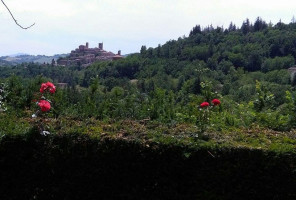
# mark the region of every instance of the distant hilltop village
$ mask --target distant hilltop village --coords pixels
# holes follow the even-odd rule
[[[90,43],[86,42],[86,45],[80,45],[78,49],[72,50],[69,56],[65,58],[61,58],[57,60],[57,64],[59,65],[66,66],[76,65],[83,66],[88,66],[94,62],[97,61],[108,61],[122,59],[121,52],[119,49],[118,54],[113,54],[115,53],[105,51],[103,48],[103,43],[98,43],[98,49],[97,47],[93,48],[89,48],[89,44]],[[54,64],[55,60],[54,62],[54,59],[52,64]]]

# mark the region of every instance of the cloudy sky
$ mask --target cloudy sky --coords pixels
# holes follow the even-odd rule
[[[277,0],[210,0],[4,0],[9,7],[20,24],[24,26],[28,26],[33,23],[37,24],[28,30],[23,30],[16,26],[4,6],[0,3],[0,56],[18,53],[27,53],[35,55],[39,54],[44,55],[51,55],[61,53],[67,53],[76,48],[81,44],[89,41],[90,47],[96,47],[99,42],[104,42],[104,49],[115,52],[121,48],[123,54],[138,52],[141,46],[154,47],[171,39],[176,39],[184,35],[187,36],[192,27],[199,23],[203,28],[210,24],[227,27],[231,21],[240,27],[243,21],[248,17],[252,23],[258,15],[268,22],[277,23],[280,19],[285,23],[289,23],[294,15],[296,16],[296,1],[284,0],[279,1]]]

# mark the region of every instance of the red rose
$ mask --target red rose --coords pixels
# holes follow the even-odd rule
[[[55,93],[56,89],[55,85],[53,83],[49,82],[46,83],[49,88],[49,92],[53,94]]]
[[[53,83],[49,82],[46,83],[47,86],[52,88],[55,87]]]
[[[40,100],[38,104],[41,109],[42,112],[46,112],[49,111],[51,106],[49,102],[45,100]]]
[[[54,94],[56,90],[55,86],[49,89],[50,94],[51,93]]]
[[[44,93],[44,92],[48,87],[46,83],[42,83],[41,85],[40,92],[43,93]]]
[[[212,102],[215,106],[221,104],[220,100],[218,99],[213,99]]]
[[[209,103],[208,102],[204,102],[200,104],[200,107],[204,108],[202,107],[208,107],[209,105]]]
[[[55,93],[56,89],[55,85],[53,83],[49,82],[45,83],[42,83],[41,85],[40,92],[43,93],[48,89],[50,93],[53,93],[51,94]]]

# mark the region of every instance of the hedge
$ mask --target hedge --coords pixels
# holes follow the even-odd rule
[[[45,137],[33,132],[24,135],[4,136],[0,142],[0,199],[6,200],[29,199],[45,200],[50,199],[78,200],[97,199],[296,199],[296,177],[295,173],[296,159],[295,155],[287,153],[280,154],[259,150],[243,148],[201,147],[192,148],[187,146],[166,144],[146,143],[130,140],[106,138],[92,138],[85,134],[74,133],[61,135],[57,134]]]

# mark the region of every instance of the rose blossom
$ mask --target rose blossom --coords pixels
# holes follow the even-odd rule
[[[49,102],[45,100],[40,100],[38,104],[41,109],[42,112],[46,112],[50,110],[51,106]]]
[[[215,106],[221,104],[220,100],[218,99],[213,99],[212,102]]]
[[[209,103],[208,102],[204,102],[200,104],[200,107],[204,108],[202,107],[208,107],[209,105]]]
[[[55,93],[56,89],[55,85],[53,83],[49,82],[45,83],[42,83],[41,85],[40,92],[43,93],[48,89],[50,93],[53,93],[51,94]]]
[[[40,92],[43,93],[44,93],[44,92],[48,87],[46,83],[42,83],[41,85]]]

